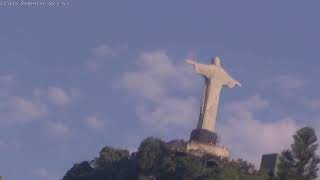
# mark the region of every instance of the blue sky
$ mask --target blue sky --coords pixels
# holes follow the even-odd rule
[[[279,152],[293,142],[291,136],[298,128],[308,125],[320,132],[320,86],[318,82],[320,62],[319,40],[320,32],[318,2],[266,1],[200,1],[92,1],[78,0],[70,2],[69,7],[16,7],[0,6],[0,127],[0,173],[5,179],[16,180],[22,179],[49,180],[61,178],[68,169],[76,162],[93,159],[104,145],[134,150],[142,139],[148,136],[157,136],[167,140],[179,138],[188,138],[191,131],[196,126],[203,83],[203,79],[194,73],[191,67],[183,62],[188,58],[193,58],[202,63],[209,63],[212,56],[219,56],[225,69],[243,84],[242,88],[224,89],[221,95],[217,129],[222,143],[230,149],[234,157],[241,157],[258,165],[262,153]]]

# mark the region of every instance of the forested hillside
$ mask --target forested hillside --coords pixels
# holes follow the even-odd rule
[[[293,136],[294,140],[290,150],[284,150],[281,155],[281,162],[279,166],[279,174],[276,175],[277,177],[270,176],[268,172],[264,170],[256,170],[253,165],[241,159],[236,160],[228,159],[224,159],[207,154],[199,157],[185,151],[184,146],[186,142],[179,140],[169,142],[165,142],[157,138],[150,137],[145,139],[140,145],[138,151],[130,154],[128,150],[117,149],[107,146],[101,150],[98,157],[90,161],[84,161],[73,166],[66,174],[62,180],[294,180],[311,180],[317,177],[318,164],[320,160],[315,153],[317,149],[317,138],[313,129],[307,127],[301,129]]]

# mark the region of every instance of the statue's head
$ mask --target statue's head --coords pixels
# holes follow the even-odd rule
[[[217,65],[215,66],[221,67],[221,61],[219,57],[214,57],[212,60],[212,64]]]

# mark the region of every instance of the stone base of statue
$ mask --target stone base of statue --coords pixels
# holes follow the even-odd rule
[[[194,129],[191,133],[190,137],[190,141],[196,141],[204,143],[212,144],[216,144],[217,142],[217,134],[206,129]]]
[[[229,158],[230,157],[230,153],[228,149],[224,147],[216,146],[218,145],[207,144],[199,142],[194,141],[190,141],[187,145],[187,151],[198,156],[201,156],[205,154],[210,154],[216,156],[225,158]]]
[[[187,151],[199,156],[201,156],[205,154],[211,154],[215,156],[223,157],[227,157],[226,158],[230,156],[230,153],[228,149],[224,147],[221,147],[217,145],[217,134],[208,130],[204,129],[196,129],[192,131],[190,136],[190,140],[187,145]]]

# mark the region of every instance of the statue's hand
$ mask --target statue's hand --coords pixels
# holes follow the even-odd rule
[[[196,62],[190,59],[188,59],[187,58],[186,63],[193,65],[197,63]]]
[[[230,82],[226,84],[229,88],[235,88],[233,87],[237,86],[241,87],[242,86],[241,83],[235,80],[234,80],[230,81]]]

